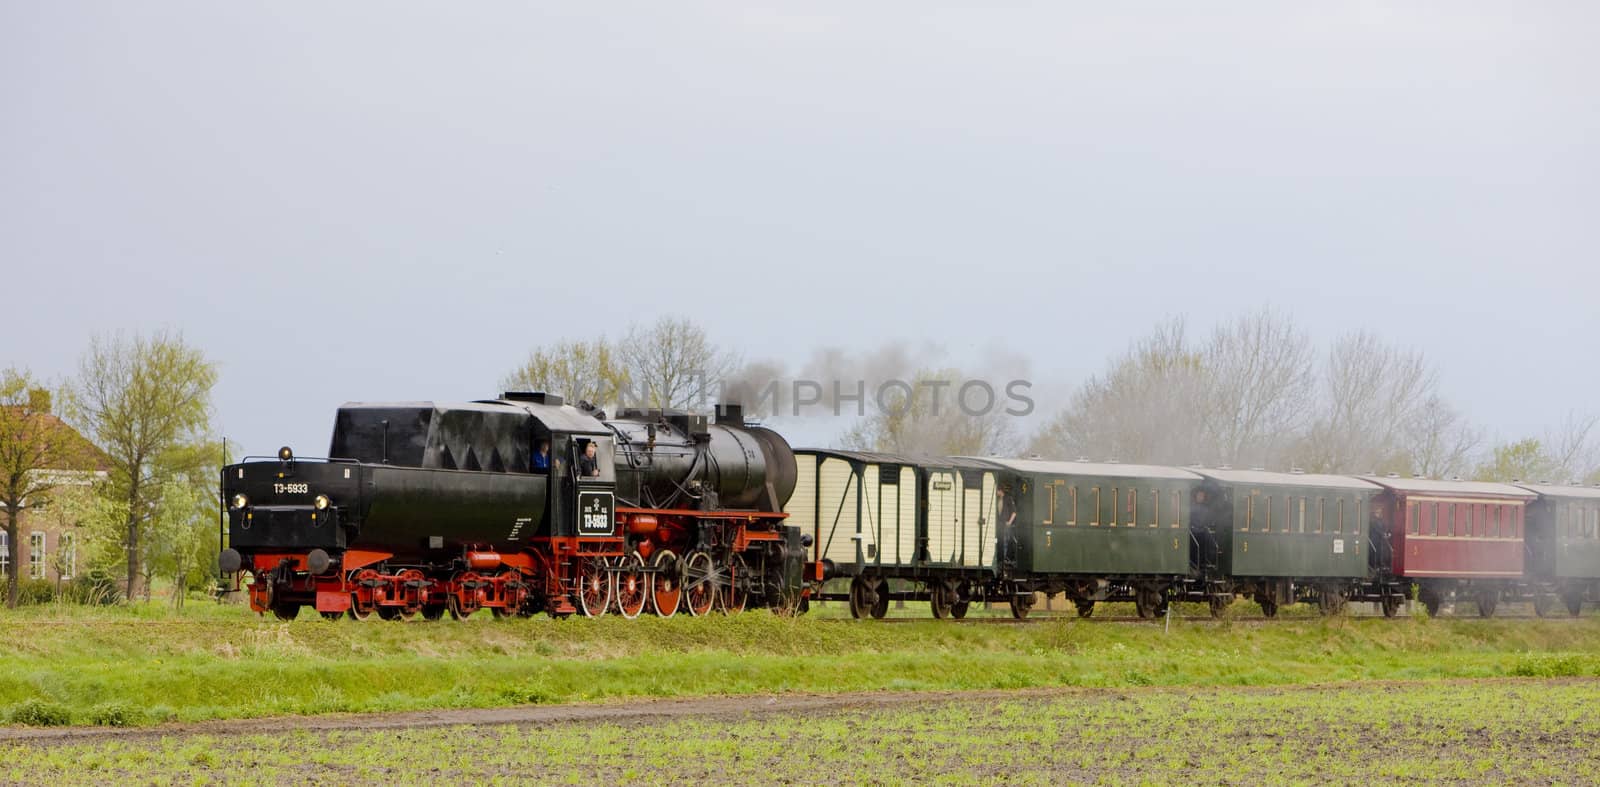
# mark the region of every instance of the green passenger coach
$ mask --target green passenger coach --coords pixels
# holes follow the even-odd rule
[[[1207,584],[1203,593],[1215,611],[1229,604],[1236,593],[1255,599],[1270,618],[1280,605],[1301,601],[1316,602],[1326,612],[1338,611],[1360,588],[1369,575],[1369,525],[1371,502],[1381,487],[1363,480],[1344,476],[1223,469],[1195,469],[1205,480],[1194,495],[1195,569],[1200,581]]]
[[[1000,472],[1002,494],[1013,494],[1018,514],[1008,532],[1011,562],[1019,575],[1036,577],[1028,592],[1062,592],[1077,605],[1080,615],[1088,616],[1097,601],[1133,601],[1143,617],[1164,613],[1168,592],[1177,586],[1190,569],[1189,517],[1192,495],[1203,479],[1185,469],[1131,464],[992,459]]]

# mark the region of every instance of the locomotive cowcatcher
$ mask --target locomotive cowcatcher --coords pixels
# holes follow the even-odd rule
[[[290,620],[308,605],[326,617],[394,619],[460,617],[487,607],[496,615],[579,615],[701,614],[760,606],[792,611],[802,599],[803,536],[781,513],[795,484],[795,455],[779,434],[744,422],[738,407],[722,406],[715,421],[679,411],[624,410],[614,420],[590,405],[539,393],[507,393],[498,399],[466,403],[351,403],[339,408],[327,459],[303,459],[286,447],[274,458],[250,458],[222,469],[221,492],[227,509],[221,568],[241,590],[247,577],[251,608]]]

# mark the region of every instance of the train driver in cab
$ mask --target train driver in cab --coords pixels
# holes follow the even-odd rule
[[[548,440],[539,440],[532,461],[532,466],[533,472],[539,473],[548,472],[550,468],[550,444]]]
[[[592,440],[585,442],[582,455],[578,459],[580,477],[598,477],[600,473],[597,458],[597,444]]]

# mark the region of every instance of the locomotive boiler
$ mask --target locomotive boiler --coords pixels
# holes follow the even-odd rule
[[[327,460],[306,460],[284,447],[276,458],[245,461],[222,469],[222,493],[228,506],[223,571],[248,576],[252,606],[288,618],[310,605],[326,617],[463,616],[486,607],[503,616],[547,611],[554,615],[709,613],[757,604],[786,610],[800,601],[803,548],[798,529],[785,526],[782,510],[795,484],[794,454],[781,436],[745,423],[736,407],[721,408],[717,420],[670,410],[627,410],[610,420],[596,408],[544,394],[507,393],[498,399],[466,403],[351,403],[339,408]]]

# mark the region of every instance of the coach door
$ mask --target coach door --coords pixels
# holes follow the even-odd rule
[[[960,516],[961,536],[960,563],[964,566],[979,567],[991,565],[994,561],[995,527],[994,517],[995,481],[993,473],[979,470],[964,470],[959,473],[958,479],[961,492],[961,512]]]
[[[934,565],[954,565],[959,557],[959,525],[961,504],[958,490],[956,473],[949,470],[931,470],[927,473],[926,488],[927,510],[926,525],[927,560]]]

